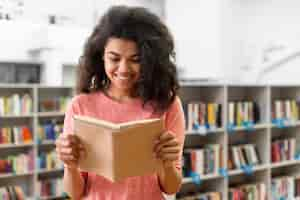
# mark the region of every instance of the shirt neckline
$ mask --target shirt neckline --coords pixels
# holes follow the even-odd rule
[[[140,98],[135,98],[131,100],[125,101],[118,101],[112,98],[106,94],[101,89],[99,92],[100,96],[104,98],[106,101],[117,105],[124,106],[131,106],[135,105],[136,107],[136,105],[141,103],[141,102]]]

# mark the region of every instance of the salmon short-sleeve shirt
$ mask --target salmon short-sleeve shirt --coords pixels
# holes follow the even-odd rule
[[[143,107],[142,101],[138,99],[123,103],[114,100],[107,96],[103,92],[99,91],[94,93],[77,95],[72,100],[65,114],[63,134],[73,134],[73,115],[79,115],[92,117],[117,123],[127,122],[134,120],[147,119],[160,117],[164,117],[165,129],[175,135],[180,144],[183,146],[184,140],[184,116],[180,100],[177,96],[173,103],[165,113],[161,114],[154,113],[152,108],[149,106]],[[80,172],[85,181],[85,190],[83,199],[96,200],[159,200],[164,199],[157,174],[134,177],[130,177],[118,182],[112,182],[101,176],[88,172]],[[181,157],[176,163],[176,167],[181,171]]]

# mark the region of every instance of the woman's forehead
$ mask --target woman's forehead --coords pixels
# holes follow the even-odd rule
[[[120,38],[110,38],[107,42],[106,46],[105,47],[105,52],[108,53],[112,52],[117,54],[126,56],[130,56],[138,54],[138,50],[137,45],[134,41]]]

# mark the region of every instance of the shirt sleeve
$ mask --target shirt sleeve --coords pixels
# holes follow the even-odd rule
[[[185,123],[184,114],[181,101],[179,97],[176,97],[174,101],[166,113],[165,118],[166,116],[165,122],[165,126],[166,130],[174,134],[180,144],[181,148],[180,157],[176,162],[175,164],[177,169],[179,169],[181,172],[182,163],[181,165],[182,160],[182,156],[183,148],[185,137]]]
[[[63,130],[63,134],[73,134],[74,132],[73,120],[73,116],[76,114],[80,114],[79,113],[78,99],[75,97],[74,97],[71,102],[67,107],[67,109],[65,113],[64,123]]]

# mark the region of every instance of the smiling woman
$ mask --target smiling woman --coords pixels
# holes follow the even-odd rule
[[[104,58],[105,71],[110,81],[110,83],[105,90],[108,94],[116,99],[121,100],[122,97],[126,98],[136,96],[135,92],[134,87],[138,80],[140,75],[140,67],[138,51],[136,44],[132,41],[123,39],[116,38],[112,38],[108,40],[108,41],[105,47]]]
[[[115,6],[110,9],[100,20],[94,29],[91,35],[86,42],[83,54],[80,60],[79,73],[77,87],[77,93],[89,93],[93,91],[98,91],[105,88],[109,84],[110,80],[105,72],[104,59],[98,59],[105,57],[105,51],[111,39],[121,39],[129,41],[136,44],[136,49],[140,66],[140,75],[136,89],[136,93],[145,104],[155,102],[155,107],[157,111],[162,111],[169,107],[174,100],[179,86],[177,79],[177,73],[175,64],[172,58],[175,57],[173,38],[168,29],[158,17],[144,8],[119,6]]]
[[[77,91],[78,95],[74,98],[65,115],[64,130],[62,135],[56,140],[58,157],[65,163],[64,184],[66,190],[72,198],[77,199],[128,200],[163,200],[163,192],[170,194],[176,193],[180,188],[182,179],[181,174],[181,163],[184,140],[184,116],[180,100],[177,94],[179,87],[177,77],[176,67],[172,58],[175,54],[173,39],[167,28],[159,18],[144,8],[134,7],[117,6],[112,8],[102,17],[87,41],[81,58],[78,76]],[[91,172],[81,172],[76,161],[84,154],[85,150],[81,142],[74,134],[73,115],[83,115],[117,123],[154,118],[163,118],[165,129],[155,141],[153,153],[163,164],[160,170],[153,174],[127,178],[119,182],[112,182]],[[131,155],[127,155],[129,160]]]

